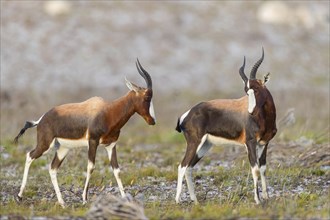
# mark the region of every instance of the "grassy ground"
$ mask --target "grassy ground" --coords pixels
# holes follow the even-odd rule
[[[144,205],[146,215],[151,219],[232,219],[245,217],[252,218],[259,217],[272,219],[285,218],[311,218],[325,219],[329,218],[329,188],[330,184],[329,155],[323,154],[328,158],[316,160],[302,167],[301,154],[311,148],[299,145],[291,146],[290,157],[280,154],[284,149],[290,147],[290,144],[272,144],[269,152],[268,177],[270,200],[262,205],[255,205],[253,198],[253,186],[249,166],[246,160],[245,150],[234,147],[214,147],[196,167],[194,174],[197,196],[201,204],[197,206],[189,202],[187,188],[183,187],[182,202],[179,206],[174,201],[176,187],[177,167],[184,153],[184,141],[181,135],[173,133],[163,133],[163,136],[143,135],[136,139],[123,137],[118,146],[118,152],[119,162],[122,170],[121,175],[126,192],[129,193]],[[64,198],[68,205],[67,209],[62,209],[57,203],[56,196],[51,183],[47,168],[53,156],[53,152],[35,161],[31,167],[27,185],[22,204],[17,204],[12,197],[18,192],[21,182],[26,151],[31,150],[34,142],[29,134],[22,138],[18,146],[12,145],[9,139],[1,140],[1,203],[0,212],[2,216],[20,215],[25,217],[40,216],[84,216],[93,201],[102,193],[111,193],[119,197],[116,181],[109,167],[106,152],[103,148],[98,149],[96,168],[90,182],[89,201],[88,205],[82,205],[81,197],[85,176],[87,160],[80,159],[86,157],[86,150],[72,150],[63,164],[58,175],[59,184]],[[313,146],[319,147],[322,152],[330,146],[326,143]]]

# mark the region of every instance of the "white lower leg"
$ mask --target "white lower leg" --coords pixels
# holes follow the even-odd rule
[[[264,165],[260,167],[261,182],[262,184],[262,197],[263,199],[267,199],[269,198],[268,193],[267,187],[267,183],[265,174],[266,170],[266,165]]]
[[[259,204],[260,204],[260,201],[258,191],[258,178],[259,168],[257,164],[253,167],[252,168],[252,173],[254,184],[254,198],[256,203]]]
[[[198,201],[195,194],[194,188],[194,184],[192,180],[192,167],[187,167],[187,169],[185,173],[185,177],[187,184],[191,200],[195,202],[196,203],[198,203]]]
[[[91,175],[92,172],[95,166],[94,163],[88,160],[87,171],[86,181],[85,184],[83,194],[82,193],[83,203],[86,204],[87,202],[87,193],[89,182]]]
[[[120,192],[122,197],[125,197],[126,195],[124,191],[123,185],[121,180],[119,176],[120,170],[121,169],[118,168],[114,169],[114,175],[116,179]]]
[[[58,185],[57,176],[57,169],[51,169],[51,166],[49,166],[49,172],[51,179],[53,185],[55,190],[56,194],[59,204],[63,207],[65,206],[65,203],[63,199]]]
[[[28,174],[31,163],[35,160],[30,157],[30,153],[27,153],[26,155],[26,159],[24,171],[22,182],[21,189],[20,187],[20,192],[18,194],[19,197],[22,197],[23,192],[25,188],[27,181]]]
[[[187,168],[187,166],[185,167],[181,167],[181,165],[179,165],[178,170],[178,179],[177,186],[176,199],[175,197],[176,203],[179,203],[180,201],[180,196],[182,191],[183,177],[185,174],[185,172]]]

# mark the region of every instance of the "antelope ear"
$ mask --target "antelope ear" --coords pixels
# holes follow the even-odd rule
[[[269,81],[270,77],[270,73],[268,72],[264,77],[263,85],[264,83],[264,85]]]
[[[139,87],[127,80],[127,79],[125,76],[126,86],[132,91],[138,92],[139,88]]]

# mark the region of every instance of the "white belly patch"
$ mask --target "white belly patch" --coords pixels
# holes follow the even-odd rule
[[[207,141],[215,145],[240,145],[244,146],[242,144],[236,141],[227,139],[225,138],[215,136],[209,135],[211,134],[206,134],[207,136]]]
[[[69,139],[59,138],[55,138],[52,143],[52,144],[56,144],[56,140],[60,146],[65,147],[70,149],[82,147],[88,147],[88,140],[84,138],[82,139]]]

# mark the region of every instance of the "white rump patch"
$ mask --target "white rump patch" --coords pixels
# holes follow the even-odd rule
[[[181,124],[187,115],[189,114],[190,110],[189,110],[183,114],[180,118],[179,124],[181,125]]]
[[[248,111],[251,115],[252,113],[253,112],[256,105],[256,101],[254,93],[254,90],[253,89],[249,89],[247,92],[248,96]]]
[[[39,120],[34,123],[38,124],[39,124],[39,123],[43,117],[45,115],[42,115],[39,119]]]
[[[36,121],[28,121],[34,125],[32,126],[37,126],[40,122],[44,115],[43,115]]]
[[[152,100],[150,103],[149,112],[150,116],[156,121],[155,113],[154,108]]]

